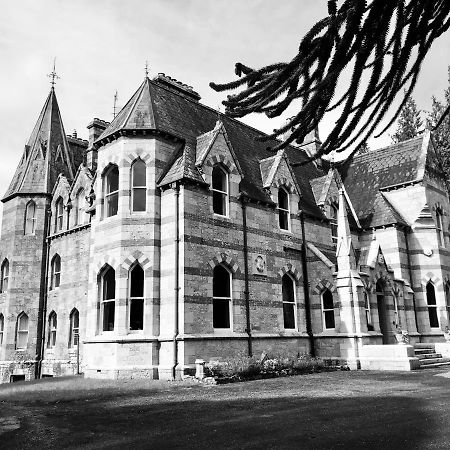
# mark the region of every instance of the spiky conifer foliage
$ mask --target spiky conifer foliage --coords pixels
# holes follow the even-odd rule
[[[450,0],[344,0],[338,9],[336,0],[330,0],[328,4],[328,16],[316,23],[302,39],[297,55],[288,63],[277,63],[255,70],[240,63],[236,64],[236,74],[242,78],[227,84],[210,83],[217,92],[244,87],[243,91],[229,96],[224,102],[228,116],[241,117],[253,112],[265,113],[269,117],[279,116],[296,100],[301,102],[298,113],[266,139],[277,137],[292,129],[292,133],[288,139],[271,149],[275,151],[295,141],[301,143],[306,135],[314,129],[327,112],[340,107],[341,113],[333,128],[312,160],[336,150],[343,151],[352,148],[356,151],[358,144],[367,140],[385,116],[398,93],[405,89],[405,95],[380,135],[392,124],[405,104],[416,83],[422,63],[434,40],[450,27]],[[340,76],[350,67],[351,75],[344,92],[334,99]],[[359,85],[363,76],[368,80],[367,85]]]
[[[391,137],[393,143],[397,143],[416,137],[423,129],[423,124],[422,120],[420,116],[420,111],[417,107],[415,100],[411,97],[409,97],[400,112],[397,123],[397,128],[395,132]]]

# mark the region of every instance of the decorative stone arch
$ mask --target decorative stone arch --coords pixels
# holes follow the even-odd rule
[[[140,159],[141,160],[147,165],[151,158],[149,154],[145,153],[142,149],[138,149],[133,152],[131,152],[125,155],[120,161],[120,166],[118,167],[130,168],[134,162]]]
[[[218,164],[223,166],[228,172],[235,175],[239,175],[239,172],[234,162],[228,156],[221,154],[217,155],[213,155],[208,158],[205,162],[205,165],[212,167]]]
[[[218,265],[222,264],[228,267],[233,274],[237,273],[240,269],[239,266],[236,261],[224,252],[221,253],[217,255],[209,261],[209,266],[213,269]]]
[[[281,268],[278,272],[279,276],[282,277],[286,274],[288,274],[292,276],[297,282],[301,280],[301,275],[297,268],[290,263],[287,263],[286,265]]]
[[[277,178],[273,180],[273,185],[278,189],[282,187],[283,187],[291,194],[295,194],[296,190],[294,184],[289,180],[285,177],[277,177]]]
[[[365,290],[369,293],[373,293],[374,287],[374,283],[373,285],[372,281],[361,278],[361,280]]]
[[[101,167],[99,167],[99,173],[101,174],[101,178],[104,178],[105,175],[109,169],[113,166],[117,166],[120,171],[121,166],[120,165],[119,158],[116,154],[115,156],[113,156]]]
[[[336,291],[336,287],[329,281],[325,279],[324,279],[319,282],[318,282],[316,286],[314,287],[313,292],[317,294],[321,294],[323,292],[327,289],[331,292],[333,293]]]
[[[116,272],[118,268],[118,265],[113,257],[108,256],[110,255],[105,255],[102,260],[99,260],[95,266],[96,269],[95,276],[96,277],[101,273],[106,266],[111,266],[109,267],[113,268]]]
[[[372,282],[373,286],[377,286],[376,285],[379,280],[381,280],[385,283],[386,287],[390,287],[392,283],[390,282],[392,281],[390,276],[387,274],[383,273],[381,270],[377,272],[376,271],[373,277]]]
[[[128,272],[133,265],[133,264],[138,263],[139,263],[144,270],[146,270],[151,267],[151,263],[150,261],[141,251],[137,250],[131,254],[121,263],[121,267]]]
[[[430,280],[435,287],[439,284],[441,280],[435,275],[432,272],[428,272],[421,280],[421,282],[422,286],[426,287],[426,286]]]

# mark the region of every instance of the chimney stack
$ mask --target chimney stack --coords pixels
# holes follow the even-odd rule
[[[88,124],[89,136],[89,143],[88,148],[86,152],[86,163],[87,167],[93,171],[95,171],[97,166],[97,162],[98,152],[96,148],[94,148],[94,143],[110,123],[97,118],[94,118],[92,122]]]

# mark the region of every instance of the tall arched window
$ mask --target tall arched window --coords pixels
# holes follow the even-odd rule
[[[330,206],[330,225],[331,231],[332,241],[334,245],[337,245],[338,235],[338,208],[336,204],[332,203]]]
[[[70,321],[69,338],[69,348],[73,348],[78,346],[79,338],[79,313],[78,311],[75,307],[71,312],[69,317]]]
[[[430,325],[431,328],[438,328],[439,326],[436,298],[435,291],[435,287],[431,281],[426,284],[426,295],[428,310]]]
[[[322,304],[323,324],[325,329],[335,329],[335,315],[333,298],[333,294],[329,289],[325,289],[322,294]]]
[[[138,158],[133,164],[131,170],[131,182],[132,186],[131,199],[132,211],[137,212],[146,211],[146,166],[145,162]]]
[[[105,185],[104,191],[105,193],[105,217],[109,217],[117,215],[118,209],[119,185],[119,170],[117,166],[113,164],[108,170],[105,175],[104,181]]]
[[[278,207],[279,225],[280,229],[285,230],[290,230],[290,208],[289,195],[287,191],[282,186],[278,191],[278,204],[277,209]]]
[[[16,334],[16,349],[24,349],[27,347],[28,339],[28,322],[29,322],[27,314],[23,312],[17,317]]]
[[[49,314],[48,321],[48,334],[47,347],[50,348],[54,348],[56,344],[57,322],[57,314],[53,311]]]
[[[58,288],[60,285],[61,271],[61,259],[60,257],[57,253],[53,258],[51,262],[51,281],[50,288],[53,289]]]
[[[213,327],[219,329],[226,329],[231,328],[231,282],[232,278],[230,273],[223,265],[219,265],[214,268],[213,275]]]
[[[85,192],[83,188],[80,188],[77,193],[76,196],[75,206],[74,213],[75,215],[74,220],[74,224],[77,225],[82,225],[88,222],[88,216],[85,211]]]
[[[114,331],[115,315],[115,293],[116,289],[115,276],[115,272],[113,268],[109,267],[102,273],[101,279],[101,315],[102,331]]]
[[[144,304],[144,271],[138,263],[132,269],[130,273],[129,298],[129,324],[130,330],[143,330]]]
[[[372,320],[371,306],[370,301],[370,297],[369,292],[365,290],[364,293],[365,310],[366,320],[368,331],[372,331],[374,330]]]
[[[55,204],[55,227],[54,229],[55,233],[63,230],[64,214],[63,198],[59,197]]]
[[[0,347],[3,343],[4,331],[4,317],[2,313],[0,313]]]
[[[1,267],[1,278],[0,282],[1,284],[0,288],[0,292],[7,292],[8,288],[9,280],[9,263],[8,259],[5,259],[2,264]]]
[[[228,174],[221,166],[217,165],[213,167],[212,176],[212,185],[211,189],[213,194],[213,212],[219,215],[228,216],[229,190]]]
[[[450,328],[450,284],[448,283],[446,283],[445,288],[445,296],[446,304],[447,322],[447,326],[449,326]]]
[[[442,211],[439,207],[437,210],[436,208],[436,228],[438,241],[438,245],[441,246],[445,246],[445,238],[444,234],[443,217]]]
[[[33,235],[35,234],[36,224],[36,203],[32,200],[27,203],[25,213],[25,223],[24,234],[27,235]]]
[[[282,278],[282,291],[283,311],[284,329],[296,329],[296,312],[295,289],[295,282],[293,278],[287,274],[284,274]]]

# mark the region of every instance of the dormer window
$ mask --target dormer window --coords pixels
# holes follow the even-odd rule
[[[105,212],[104,216],[109,217],[117,215],[118,209],[119,185],[119,171],[118,167],[114,165],[115,166],[110,167],[105,176]]]
[[[280,229],[285,230],[290,230],[290,208],[289,195],[285,188],[279,188],[278,193],[278,207],[279,225]]]
[[[63,221],[64,215],[63,198],[59,197],[55,205],[55,227],[54,229],[55,233],[59,232],[63,230]]]
[[[212,188],[211,188],[213,195],[213,212],[218,215],[224,216],[228,216],[229,190],[228,173],[220,166],[214,166],[212,173]]]
[[[436,228],[438,241],[438,245],[441,247],[445,246],[444,228],[443,225],[443,215],[441,210],[437,208],[436,213]]]

